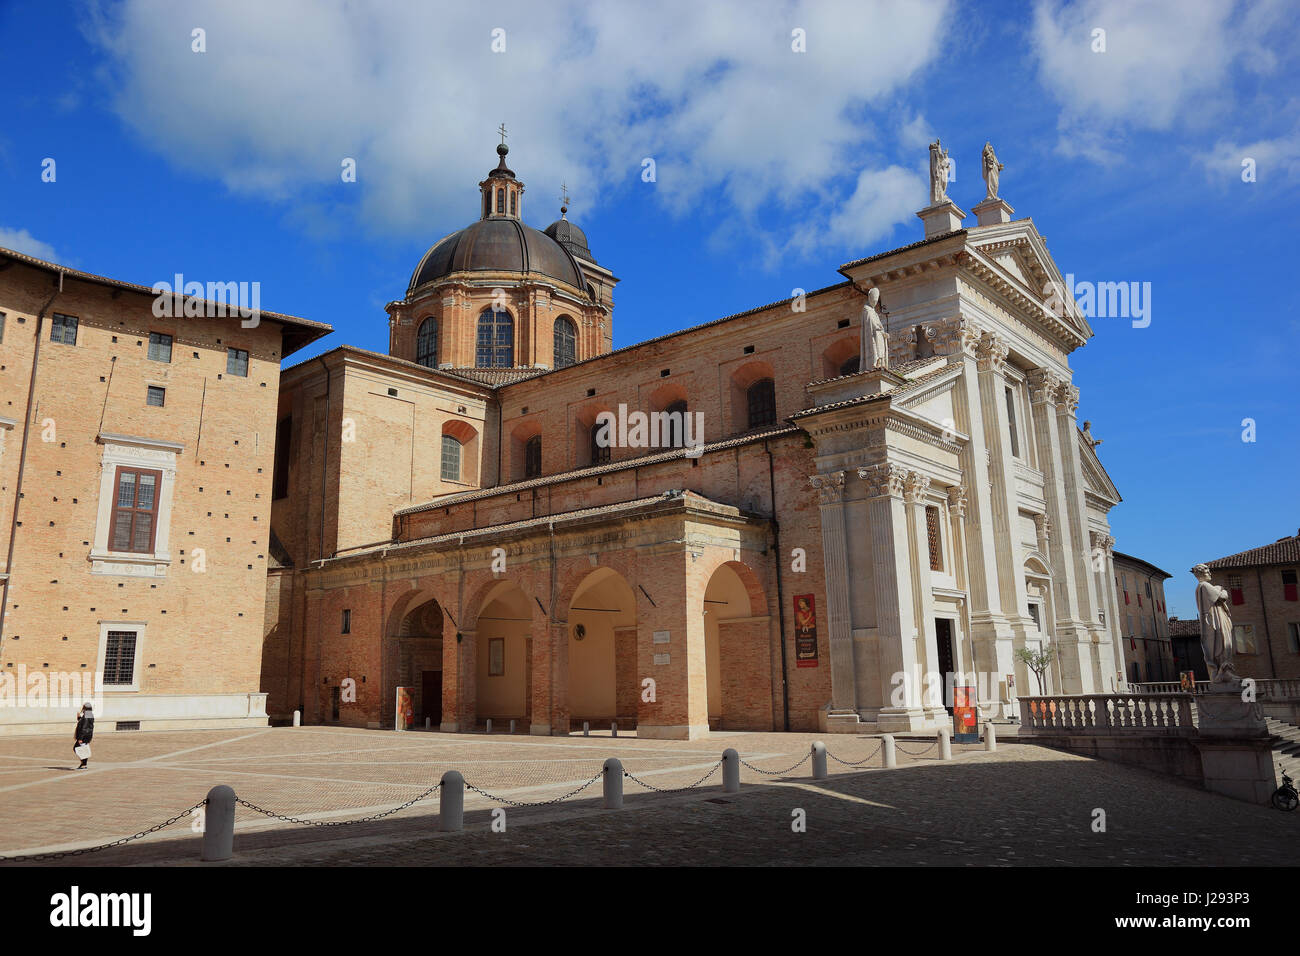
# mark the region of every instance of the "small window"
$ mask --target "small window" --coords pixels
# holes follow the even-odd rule
[[[116,631],[110,630],[107,635],[103,672],[103,683],[107,686],[131,686],[134,682],[134,676],[137,640],[138,634],[134,631]]]
[[[1145,583],[1145,592],[1147,597],[1150,598],[1152,594],[1150,581],[1145,582]]]
[[[292,416],[286,416],[277,423],[273,471],[273,500],[282,499],[288,497],[289,484],[289,452],[292,433]]]
[[[153,553],[161,472],[119,468],[117,473],[116,494],[110,531],[110,550],[120,552]]]
[[[1234,646],[1237,653],[1252,654],[1258,653],[1255,635],[1254,624],[1238,624],[1233,627]]]
[[[504,638],[489,638],[489,676],[504,676]]]
[[[1030,614],[1034,622],[1036,628],[1040,633],[1042,630],[1042,624],[1040,616],[1040,604],[1032,603],[1028,605]]]
[[[247,377],[248,373],[248,361],[249,355],[248,351],[234,348],[228,348],[227,374],[243,377]]]
[[[70,345],[75,345],[77,340],[78,322],[76,317],[55,313],[52,318],[50,341]]]
[[[542,470],[541,460],[542,440],[540,435],[535,435],[528,439],[525,446],[525,479],[530,479],[540,477]]]
[[[497,213],[504,213],[505,205],[505,189],[496,189],[497,203]]]
[[[341,630],[341,634],[351,634],[351,609],[342,609]]]
[[[1300,622],[1291,622],[1287,624],[1288,632],[1288,652],[1300,654]]]
[[[934,571],[943,571],[939,511],[937,507],[927,506],[925,510],[926,519],[930,569]]]
[[[686,440],[685,434],[688,411],[688,406],[686,400],[677,400],[668,405],[665,412],[667,416],[663,421],[662,429],[659,439],[661,447],[681,448],[685,446]]]
[[[512,216],[517,215],[517,194],[511,191],[510,200],[510,213]]]
[[[156,386],[147,386],[147,405],[155,407],[163,407],[165,403],[165,388]]]
[[[460,441],[451,435],[446,434],[442,436],[441,461],[441,479],[448,481],[459,481],[461,474],[461,456],[462,446]]]
[[[172,335],[157,333],[150,333],[147,357],[149,360],[170,363],[172,356]]]
[[[1281,571],[1284,594],[1284,600],[1293,602],[1297,600],[1297,572],[1293,569],[1287,569]]]
[[[417,350],[416,359],[417,363],[429,368],[437,368],[437,321],[432,316],[422,321],[417,334]]]
[[[610,462],[611,450],[610,445],[602,443],[599,438],[602,427],[602,423],[598,423],[590,429],[590,442],[591,464],[596,465]]]
[[[754,428],[774,424],[776,419],[774,384],[773,379],[765,378],[753,383],[747,390],[748,418],[748,428]]]
[[[1012,457],[1021,458],[1020,451],[1014,394],[1010,386],[1004,389],[1007,410]]]

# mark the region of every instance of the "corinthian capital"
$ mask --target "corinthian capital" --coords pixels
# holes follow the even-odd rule
[[[922,504],[926,499],[931,482],[930,477],[914,471],[907,474],[905,485],[907,501],[914,504]]]
[[[1031,404],[1044,403],[1055,404],[1059,390],[1066,381],[1060,376],[1047,368],[1036,368],[1029,371],[1026,376],[1030,394]]]
[[[963,485],[949,487],[947,493],[950,513],[955,517],[959,518],[964,517],[967,504],[967,490]]]
[[[809,477],[810,484],[817,490],[821,505],[842,502],[847,475],[842,470],[828,474],[813,475]]]
[[[1001,371],[1009,353],[1009,348],[995,333],[986,331],[981,338],[976,349],[978,367],[979,371]]]
[[[885,463],[858,468],[858,476],[868,483],[870,488],[870,494],[874,497],[884,496],[903,497],[908,470],[895,464]]]
[[[1076,412],[1079,401],[1080,392],[1078,388],[1067,382],[1062,382],[1058,390],[1058,400],[1065,410],[1070,416],[1074,416]]]

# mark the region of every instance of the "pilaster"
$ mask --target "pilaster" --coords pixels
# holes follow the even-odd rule
[[[855,685],[854,650],[850,623],[849,562],[845,532],[844,500],[846,473],[841,470],[832,473],[809,476],[810,484],[818,491],[824,560],[828,634],[831,674],[831,713],[856,713],[858,703]]]

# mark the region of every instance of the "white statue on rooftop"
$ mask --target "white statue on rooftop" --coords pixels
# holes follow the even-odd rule
[[[940,140],[936,139],[929,147],[930,155],[930,175],[931,205],[938,205],[948,201],[946,190],[951,164],[947,150],[941,149]]]
[[[880,289],[874,286],[867,294],[866,301],[861,311],[861,337],[859,369],[863,371],[888,367],[888,344],[883,323],[877,309],[880,299]]]
[[[983,176],[986,183],[987,199],[996,199],[999,185],[999,173],[1004,168],[1003,164],[999,163],[991,143],[987,141],[982,153]]]

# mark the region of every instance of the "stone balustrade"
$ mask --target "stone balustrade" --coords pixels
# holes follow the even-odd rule
[[[1192,713],[1192,696],[1184,693],[1138,693],[1134,694],[1020,696],[1021,734],[1110,736],[1129,735],[1195,736],[1197,732]]]
[[[1256,700],[1300,701],[1300,679],[1255,679]],[[1184,693],[1179,682],[1173,682],[1144,682],[1131,684],[1134,693],[1145,695]],[[1198,695],[1208,692],[1211,685],[1202,681],[1195,684],[1192,693]]]

